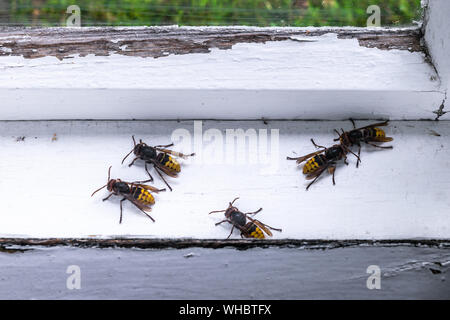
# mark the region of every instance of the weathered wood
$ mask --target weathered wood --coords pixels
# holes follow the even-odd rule
[[[357,113],[359,118],[422,119],[433,119],[446,94],[440,90],[439,77],[420,48],[420,29],[313,28],[183,27],[135,28],[52,28],[48,29],[0,28],[0,101],[10,107],[0,110],[0,120],[101,119],[262,119],[345,119]],[[142,57],[167,57],[155,59]]]
[[[450,61],[449,57],[450,45],[450,32],[448,32],[450,25],[448,14],[450,10],[450,1],[438,0],[436,1],[427,1],[423,24],[424,42],[426,45],[431,59],[440,77],[442,89],[446,91],[446,96],[439,109],[435,112],[437,120],[449,112],[450,99],[447,98],[450,92]]]
[[[299,248],[311,250],[321,250],[348,247],[364,247],[368,246],[385,247],[407,246],[418,247],[428,247],[450,249],[450,240],[425,239],[421,240],[408,239],[392,240],[365,240],[351,239],[347,240],[299,239],[268,239],[262,240],[240,239],[231,239],[227,240],[219,239],[153,239],[131,238],[107,238],[107,239],[95,238],[0,238],[0,252],[14,253],[19,252],[23,252],[37,246],[42,246],[49,247],[60,246],[110,248],[129,248],[152,249],[160,249],[173,248],[180,249],[197,247],[215,249],[230,247],[243,250],[258,247],[266,248],[271,247],[282,247]]]
[[[318,36],[328,33],[336,33],[339,38],[346,39],[356,38],[361,46],[386,50],[396,49],[414,52],[423,51],[420,43],[421,33],[419,28],[396,29],[336,28],[262,28],[228,27],[155,27],[105,28],[91,27],[89,28],[6,28],[0,29],[0,56],[19,55],[29,58],[52,56],[63,59],[76,55],[85,56],[91,54],[99,56],[109,55],[113,53],[121,55],[158,58],[173,54],[208,53],[212,48],[227,49],[238,43],[264,43],[268,41],[283,41],[287,40],[304,41],[309,40],[298,40],[293,36]]]
[[[157,303],[165,313],[176,315],[181,306],[187,306],[184,300],[239,299],[262,300],[281,299],[450,299],[450,292],[448,282],[450,250],[437,248],[359,246],[343,248],[336,250],[306,250],[274,247],[265,249],[238,250],[230,248],[217,250],[200,248],[156,250],[137,250],[60,247],[37,247],[25,254],[0,254],[1,263],[0,268],[0,299],[179,299],[178,308],[172,304],[166,307],[162,301]],[[367,290],[367,280],[371,274],[366,272],[370,265],[379,266],[381,273],[381,290]],[[66,273],[69,266],[79,267],[80,290],[70,290],[66,284],[73,278],[73,273]],[[279,308],[271,308],[272,317],[277,317]],[[215,312],[218,316],[209,318],[221,318],[221,311]],[[208,301],[200,301],[201,305],[208,305]]]

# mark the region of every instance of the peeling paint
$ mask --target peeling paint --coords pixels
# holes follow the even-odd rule
[[[425,11],[423,27],[424,38],[427,48],[427,50],[439,76],[441,82],[440,84],[443,90],[447,92],[450,90],[450,61],[448,58],[448,54],[450,47],[450,34],[448,31],[450,25],[448,19],[448,13],[450,9],[450,2],[445,0],[435,0],[433,1],[425,1],[422,3],[426,10]],[[437,116],[436,121],[447,112],[443,111],[445,107],[445,103],[449,103],[444,99],[443,104],[434,112]]]
[[[24,252],[32,250],[33,249],[23,247],[21,246],[19,247],[7,245],[7,246],[0,245],[0,253],[6,253],[10,254],[19,253],[24,253]]]
[[[228,50],[238,43],[265,43],[269,41],[288,41],[309,42],[315,40],[297,40],[295,36],[311,37],[323,35],[327,33],[336,33],[339,39],[358,39],[360,46],[385,50],[399,49],[414,52],[424,51],[421,45],[421,32],[419,28],[413,29],[381,29],[377,30],[361,28],[286,28],[282,29],[260,28],[175,28],[171,27],[163,28],[154,28],[85,28],[75,31],[63,28],[36,29],[14,28],[0,30],[0,56],[22,56],[29,59],[52,56],[62,60],[77,55],[84,57],[91,54],[98,56],[107,56],[113,54],[142,57],[163,57],[173,54],[209,53],[214,48]]]
[[[9,252],[23,252],[34,247],[58,247],[65,246],[87,248],[128,248],[151,249],[162,249],[173,248],[177,249],[194,248],[208,248],[213,249],[228,248],[233,248],[241,250],[245,250],[253,248],[264,248],[277,247],[298,248],[308,250],[324,250],[349,247],[408,247],[431,248],[450,249],[450,242],[446,240],[427,239],[421,240],[412,240],[408,239],[402,240],[326,240],[320,239],[314,240],[307,240],[285,239],[281,240],[273,239],[262,240],[240,239],[236,240],[232,239],[227,240],[217,239],[171,239],[115,238],[49,238],[45,239],[21,238],[0,238],[0,249],[9,250]],[[14,248],[5,249],[14,245]]]
[[[441,117],[447,113],[448,113],[448,111],[444,111],[445,105],[447,98],[447,92],[445,92],[445,97],[442,103],[438,109],[432,112],[435,113],[437,115],[435,119],[435,121],[438,121],[440,118]]]

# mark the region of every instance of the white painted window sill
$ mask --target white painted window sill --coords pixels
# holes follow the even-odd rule
[[[30,121],[26,122],[0,122],[0,141],[4,156],[0,158],[2,206],[1,237],[123,237],[225,239],[232,228],[226,224],[215,227],[215,223],[223,220],[223,214],[207,215],[209,211],[224,209],[230,200],[240,196],[236,204],[245,213],[264,207],[256,217],[265,223],[283,229],[282,233],[274,232],[274,239],[415,239],[419,238],[450,239],[450,199],[447,194],[450,187],[450,161],[450,123],[446,121],[394,121],[386,130],[393,139],[394,150],[380,150],[368,147],[362,149],[362,165],[355,168],[355,159],[350,154],[348,167],[342,164],[336,169],[336,186],[332,186],[331,177],[326,173],[306,192],[307,182],[293,161],[287,161],[286,156],[302,155],[315,150],[309,140],[312,136],[320,144],[330,145],[334,137],[333,128],[351,128],[350,122],[286,121],[269,121],[267,125],[260,121],[204,121],[202,132],[214,127],[219,130],[243,128],[270,129],[280,129],[279,146],[269,156],[271,165],[258,161],[254,163],[232,164],[212,162],[211,142],[194,139],[192,121],[64,121],[41,122]],[[104,190],[91,198],[89,194],[106,182],[108,165],[112,165],[112,176],[131,181],[147,178],[142,162],[134,166],[120,165],[122,158],[132,147],[131,134],[151,144],[168,143],[173,131],[181,128],[189,130],[192,135],[192,148],[183,147],[183,143],[175,140],[178,150],[199,153],[192,161],[182,162],[182,171],[178,179],[167,178],[175,191],[156,194],[156,203],[151,214],[156,221],[152,222],[129,203],[124,204],[123,224],[119,224],[119,197],[113,197],[107,202],[100,201],[109,193]],[[163,182],[154,174],[156,187],[164,187]],[[26,136],[25,141],[15,141],[18,136]],[[239,234],[236,230],[232,238],[239,239]],[[52,142],[54,132],[59,139]],[[430,129],[442,136],[432,135]],[[226,143],[224,151],[231,147]]]
[[[445,90],[433,66],[426,61],[424,53],[397,41],[398,34],[410,36],[418,30],[371,30],[376,35],[365,41],[366,32],[359,29],[235,28],[109,28],[105,36],[95,28],[84,29],[26,30],[0,30],[0,120],[20,120],[0,122],[0,140],[2,147],[0,192],[3,196],[0,237],[123,237],[224,239],[230,231],[229,226],[213,226],[223,217],[206,215],[210,210],[223,209],[236,195],[242,198],[236,205],[245,212],[265,208],[258,216],[263,222],[283,229],[283,233],[274,233],[274,239],[450,239],[449,169],[449,146],[450,124],[446,121],[395,121],[386,129],[394,138],[394,150],[362,149],[362,167],[338,168],[334,188],[327,173],[307,193],[304,189],[307,183],[295,163],[286,160],[286,156],[306,154],[314,150],[309,140],[312,136],[320,144],[330,145],[334,137],[332,129],[349,128],[351,123],[335,121],[349,118],[405,120],[434,119],[445,98]],[[144,167],[120,165],[121,158],[130,150],[132,133],[150,144],[168,144],[174,130],[180,128],[192,130],[193,122],[185,119],[255,120],[262,119],[285,119],[289,121],[270,121],[267,126],[261,121],[204,121],[204,129],[280,129],[279,149],[273,161],[277,166],[275,171],[267,171],[264,164],[213,164],[199,155],[210,147],[206,141],[201,148],[194,143],[192,147],[199,157],[185,165],[178,181],[171,180],[175,192],[157,195],[152,215],[158,221],[154,224],[129,204],[124,205],[124,222],[119,226],[119,198],[102,203],[102,193],[90,199],[91,192],[105,183],[107,167],[113,164],[113,176],[132,181],[146,179]],[[75,119],[108,119],[114,121],[69,121]],[[306,119],[335,120],[331,121],[292,121]],[[170,40],[158,44],[158,37],[166,37]],[[382,45],[394,46],[385,51],[377,47]],[[131,119],[158,120],[164,121],[126,121]],[[65,121],[22,121],[57,119]],[[51,142],[53,134],[57,134],[58,140]],[[431,129],[442,136],[431,135]],[[157,178],[157,187],[164,185]]]
[[[106,28],[23,30],[8,29],[0,32],[0,101],[9,107],[0,109],[0,120],[60,119],[261,119],[311,119],[334,120],[347,118],[406,120],[433,119],[446,96],[435,70],[426,60],[425,54],[417,49],[416,29],[377,29],[373,30],[349,28],[173,28]],[[404,41],[402,37],[411,39],[411,45]],[[169,43],[161,43],[161,36]]]

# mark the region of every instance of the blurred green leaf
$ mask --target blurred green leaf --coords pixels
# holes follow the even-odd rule
[[[365,26],[368,16],[366,10],[369,5],[376,4],[381,8],[382,16],[382,25],[386,26],[397,25],[410,25],[412,21],[420,19],[421,15],[420,0],[269,0],[118,0],[11,0],[8,24],[31,26],[36,25],[51,26],[64,25],[67,18],[66,9],[69,5],[76,4],[81,8],[81,19],[84,26],[118,25],[125,26],[150,25],[168,25],[173,24],[193,26],[198,25],[243,25],[266,26]]]

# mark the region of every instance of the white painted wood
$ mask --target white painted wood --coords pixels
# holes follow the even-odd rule
[[[191,248],[175,250],[88,249],[60,247],[52,248],[36,248],[24,253],[9,254],[0,252],[0,299],[179,299],[183,300],[194,299],[204,300],[219,299],[409,299],[449,299],[448,274],[450,263],[449,249],[402,247],[380,247],[342,248],[331,250],[308,250],[283,248],[255,249],[248,250]],[[371,275],[366,273],[368,265],[379,265],[382,273],[381,290],[367,290],[366,279]],[[81,273],[81,290],[69,290],[66,285],[69,275],[65,272],[70,265],[79,265]],[[167,308],[163,312],[176,315],[177,309]],[[279,315],[280,310],[271,307],[272,316]],[[197,305],[207,306],[211,301],[200,301]],[[224,313],[219,311],[212,315],[213,320]],[[430,269],[438,270],[442,274],[433,274]],[[179,306],[186,306],[186,302],[180,301]]]
[[[448,93],[450,89],[450,22],[448,18],[450,14],[450,2],[445,0],[428,0],[427,3],[427,7],[425,19],[425,39],[429,52],[432,57],[433,62],[437,69],[442,83],[442,90],[444,90]],[[448,110],[449,103],[447,99],[445,107],[446,106]]]
[[[63,121],[44,122],[27,121],[23,122],[0,122],[0,141],[3,155],[0,159],[2,206],[1,236],[45,237],[130,236],[173,238],[226,238],[230,230],[229,225],[213,226],[224,217],[220,214],[208,216],[208,211],[224,209],[234,197],[242,197],[236,204],[242,210],[248,212],[264,207],[257,217],[265,223],[283,229],[282,233],[275,232],[274,238],[321,239],[349,239],[450,238],[450,199],[447,194],[450,187],[450,153],[449,149],[450,123],[446,121],[432,122],[393,122],[385,131],[394,138],[394,150],[378,150],[368,147],[362,150],[362,165],[356,170],[354,157],[349,157],[350,165],[337,167],[336,186],[332,186],[331,177],[326,173],[309,191],[305,191],[306,180],[293,161],[287,161],[286,156],[302,155],[315,150],[309,140],[313,136],[318,144],[332,145],[334,128],[351,128],[350,122],[337,122],[271,121],[265,126],[262,121],[203,121],[202,133],[210,138],[199,139],[199,122],[195,139],[193,121]],[[154,224],[129,203],[125,204],[123,224],[119,225],[119,198],[101,202],[108,192],[102,191],[90,199],[91,192],[106,182],[107,168],[112,165],[112,176],[128,180],[147,179],[142,163],[130,168],[120,165],[123,156],[132,149],[131,134],[151,144],[169,144],[171,135],[178,146],[174,149],[189,152],[193,150],[198,154],[192,161],[184,161],[179,179],[168,179],[175,190],[157,195],[152,215],[157,220]],[[270,165],[258,157],[250,163],[253,155],[240,147],[236,151],[242,163],[221,161],[220,151],[229,156],[234,145],[229,141],[221,148],[214,149],[211,134],[239,128],[260,130],[279,129],[279,143],[269,144],[269,152],[255,155],[269,157]],[[193,139],[180,141],[177,129],[187,129]],[[155,175],[155,185],[162,188],[164,183]],[[432,129],[442,136],[431,135]],[[25,136],[24,141],[16,141],[20,136]],[[54,133],[58,139],[52,142]],[[362,126],[368,122],[358,122]]]
[[[289,90],[281,89],[275,90],[267,89],[263,90],[239,89],[215,90],[179,89],[175,90],[118,89],[0,89],[1,102],[5,107],[0,109],[1,119],[17,120],[24,119],[31,120],[54,119],[114,119],[118,120],[129,119],[223,119],[231,120],[248,119],[337,119],[342,120],[351,118],[362,119],[434,119],[436,115],[432,112],[440,107],[444,95],[436,90],[427,92],[403,90],[334,90],[325,88],[321,90]],[[435,102],[430,104],[430,99]]]
[[[434,69],[425,61],[423,53],[404,50],[383,50],[360,46],[357,39],[338,39],[334,32],[315,37],[292,37],[292,40],[261,43],[238,43],[229,50],[212,49],[211,53],[172,55],[157,59],[116,55],[77,57],[60,61],[54,57],[27,59],[20,56],[0,56],[0,101],[9,107],[0,109],[0,119],[8,120],[41,119],[228,119],[257,119],[262,117],[278,119],[344,119],[350,116],[371,119],[383,117],[394,119],[431,119],[435,117],[433,113],[443,101],[444,93],[440,89]],[[313,42],[297,42],[306,39]]]

